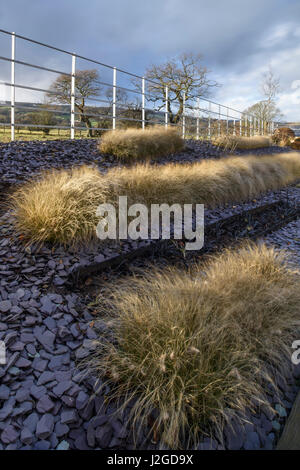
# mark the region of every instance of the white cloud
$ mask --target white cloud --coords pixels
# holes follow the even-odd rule
[[[291,89],[294,89],[292,90],[299,88],[300,86],[300,80],[294,80],[291,85]]]
[[[2,101],[6,101],[10,99],[10,90],[8,86],[1,84],[0,85],[0,102]]]
[[[260,43],[262,47],[267,48],[272,47],[279,44],[285,38],[291,33],[293,32],[294,28],[294,24],[292,23],[282,23],[284,24],[279,24],[272,28],[271,29],[271,30],[266,32],[263,36]]]
[[[23,0],[11,0],[0,4],[0,12],[2,27],[57,46],[142,75],[149,64],[162,62],[167,58],[183,51],[190,51],[203,54],[205,62],[213,72],[211,76],[224,85],[216,91],[215,100],[241,110],[246,108],[260,99],[259,88],[262,73],[266,71],[270,62],[276,75],[280,75],[282,87],[279,103],[288,120],[297,118],[299,105],[298,98],[298,90],[300,54],[299,40],[300,34],[300,0],[252,0],[246,3],[239,0],[216,0],[211,3],[201,0],[153,0],[149,3],[138,0],[122,0],[106,1],[90,0],[83,10],[81,0],[73,0],[71,10],[69,0],[53,0],[44,5],[38,0],[27,2]],[[32,61],[40,65],[50,64],[44,55],[42,48],[36,48],[36,55]],[[33,79],[34,85],[47,88],[53,76],[45,76],[41,73],[37,80]],[[60,66],[57,53],[53,54],[51,65],[56,69]],[[17,42],[17,53],[20,53],[20,41]],[[66,65],[66,71],[70,66],[70,60]],[[29,76],[25,74],[24,79],[28,80]],[[0,79],[4,72],[1,68]]]

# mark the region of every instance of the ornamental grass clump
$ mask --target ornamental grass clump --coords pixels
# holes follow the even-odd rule
[[[39,179],[35,179],[20,187],[12,197],[12,205],[14,210],[16,227],[25,240],[37,242],[49,241],[66,245],[86,244],[96,240],[96,227],[99,219],[96,215],[96,208],[103,203],[112,203],[117,210],[118,196],[127,196],[129,205],[136,203],[145,204],[149,209],[152,204],[203,204],[210,209],[229,203],[240,203],[256,197],[267,191],[281,188],[300,178],[300,153],[290,153],[265,156],[249,156],[207,160],[192,164],[140,165],[112,169],[105,173],[100,173],[98,169],[83,166],[72,170],[57,170],[46,173]]]
[[[215,138],[213,141],[214,144],[225,148],[230,151],[239,150],[248,150],[266,147],[269,147],[271,144],[271,139],[266,136],[254,136],[248,137],[229,135],[224,134],[219,137]]]
[[[105,193],[105,184],[98,170],[84,166],[71,170],[56,170],[45,172],[41,179],[30,181],[19,188],[12,196],[12,205],[16,213],[16,227],[23,236],[33,242],[42,242],[47,241],[67,245],[87,243],[95,238],[95,228],[97,221],[95,210]]]
[[[272,139],[275,144],[282,146],[286,146],[290,144],[294,139],[295,137],[295,132],[290,128],[286,127],[276,128],[272,136]]]
[[[155,126],[144,129],[131,129],[110,131],[104,134],[101,139],[99,145],[100,152],[111,155],[122,161],[131,162],[135,162],[139,160],[149,160],[170,155],[174,153],[179,152],[184,149],[184,141],[181,137],[176,129],[170,127],[166,129],[161,126]]]
[[[152,430],[161,443],[173,449],[182,448],[186,449],[198,442],[200,435],[216,434],[221,438],[224,424],[235,415],[241,420],[246,409],[254,410],[258,403],[268,405],[267,395],[273,386],[276,390],[274,376],[286,378],[291,370],[291,346],[293,339],[299,338],[300,273],[292,270],[287,263],[284,255],[264,246],[247,245],[236,251],[228,250],[188,272],[174,268],[160,270],[154,267],[141,277],[129,277],[109,286],[109,296],[99,296],[98,312],[110,335],[106,340],[103,336],[95,343],[96,350],[88,361],[89,369],[111,387],[110,399],[117,400],[120,413],[131,403],[130,422],[137,435],[152,422]]]

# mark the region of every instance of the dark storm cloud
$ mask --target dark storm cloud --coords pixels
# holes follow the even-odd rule
[[[158,62],[184,51],[191,51],[203,54],[204,61],[223,85],[216,95],[222,101],[239,103],[243,108],[254,100],[259,99],[258,88],[259,76],[272,61],[275,72],[280,74],[285,95],[290,93],[292,81],[300,79],[296,67],[291,65],[298,56],[298,46],[300,34],[300,2],[296,0],[216,0],[210,3],[204,0],[153,0],[149,2],[138,0],[90,0],[86,2],[79,0],[53,0],[49,1],[35,0],[12,0],[0,3],[0,20],[1,28],[16,32],[99,60],[114,65],[142,74],[146,66],[154,62]],[[36,61],[40,63],[43,58],[42,50],[35,52]]]

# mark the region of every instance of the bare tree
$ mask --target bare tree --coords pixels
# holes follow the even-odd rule
[[[244,113],[245,115],[249,114],[262,121],[266,123],[276,120],[280,120],[283,116],[280,110],[273,101],[269,102],[268,100],[264,100],[256,103],[245,110]]]
[[[86,111],[86,99],[98,96],[102,88],[98,85],[99,75],[96,69],[92,69],[90,70],[80,70],[76,72],[75,85],[75,106],[79,113],[80,121],[85,124],[88,131],[88,135],[92,138],[92,125]],[[60,103],[71,103],[71,76],[62,74],[57,77],[55,81],[51,84],[47,98],[53,102]],[[54,91],[57,95],[53,94]]]
[[[251,114],[258,119],[264,122],[265,127],[270,122],[275,120],[279,120],[283,118],[283,115],[281,111],[276,105],[276,99],[278,94],[280,90],[280,79],[275,76],[271,66],[269,66],[268,71],[262,74],[262,80],[260,86],[260,91],[264,99],[256,103],[245,110],[245,114]]]
[[[128,96],[127,91],[121,88],[117,88],[116,91],[116,103],[119,104],[126,105],[128,101]],[[109,102],[110,107],[112,106],[113,102],[113,88],[111,87],[106,89],[105,95],[107,99]]]
[[[142,124],[142,108],[141,104],[138,100],[138,99],[134,102],[128,102],[125,109],[121,110],[120,117],[120,127],[123,128],[141,128]],[[148,113],[149,112],[145,111],[145,116],[146,124],[147,126],[147,119],[149,118]]]
[[[177,57],[170,60],[161,65],[153,65],[146,70],[145,78],[158,83],[146,82],[147,91],[151,96],[146,95],[146,99],[155,103],[159,110],[165,107],[165,89],[168,85],[168,95],[167,106],[170,122],[177,124],[183,114],[184,104],[184,94],[185,96],[185,103],[188,108],[196,98],[207,96],[212,88],[218,86],[216,82],[209,79],[208,76],[209,72],[206,67],[202,65],[202,59],[200,54],[185,53]],[[177,112],[174,111],[174,104],[178,105]]]
[[[57,120],[53,112],[45,110],[41,106],[41,110],[36,112],[28,113],[28,118],[30,118],[30,124],[33,124],[39,126],[37,127],[29,128],[31,131],[40,130],[42,131],[44,135],[49,135],[51,128],[51,126],[53,126],[57,125]]]
[[[269,66],[269,68],[267,72],[263,73],[262,78],[261,87],[260,85],[260,90],[266,101],[270,103],[274,102],[280,90],[280,79],[274,75],[274,73],[271,66]]]
[[[118,127],[123,128],[140,128],[142,125],[142,104],[137,96],[130,101],[128,95],[127,91],[121,88],[117,88],[116,93],[116,104],[118,119]],[[113,88],[108,88],[105,94],[109,102],[109,106],[107,109],[107,113],[111,115],[112,114],[113,96]],[[147,110],[145,110],[145,121],[147,121],[149,115]]]

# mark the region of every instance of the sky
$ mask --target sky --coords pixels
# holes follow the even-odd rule
[[[242,110],[262,99],[260,88],[262,74],[271,66],[276,76],[280,78],[281,90],[277,101],[286,121],[300,120],[300,0],[201,0],[87,0],[0,0],[0,28],[17,33],[60,48],[142,75],[148,66],[161,63],[183,52],[202,53],[203,63],[210,71],[210,77],[222,85],[213,91],[212,100]],[[17,57],[40,65],[70,69],[70,58],[37,46],[31,47],[17,40]],[[40,87],[48,87],[50,78],[48,73],[33,72],[20,66],[17,72],[29,84],[33,82]],[[0,33],[0,56],[8,56],[10,52],[9,40]],[[7,79],[8,65],[0,61],[0,80]],[[102,79],[106,80],[111,71],[103,70]],[[88,68],[82,60],[81,68]]]

